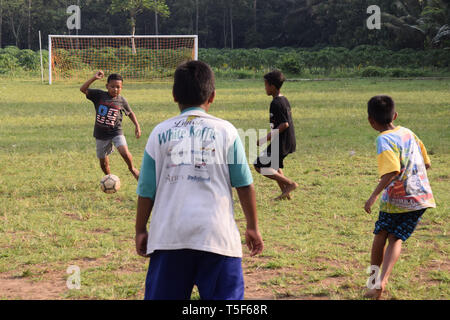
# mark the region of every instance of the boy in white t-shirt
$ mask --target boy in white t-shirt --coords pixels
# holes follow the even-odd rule
[[[236,128],[227,121],[208,115],[208,111],[215,98],[214,74],[208,65],[199,61],[191,61],[178,66],[174,76],[173,95],[182,113],[157,125],[150,135],[144,154],[137,191],[138,201],[136,224],[136,249],[139,255],[150,258],[144,299],[159,299],[174,300],[189,299],[194,285],[198,287],[201,299],[235,300],[244,298],[244,286],[242,270],[242,248],[240,234],[234,218],[232,187],[236,188],[247,222],[245,236],[247,245],[254,256],[263,250],[263,242],[258,229],[255,194],[252,178],[243,147]],[[151,212],[152,216],[148,232],[146,227]]]

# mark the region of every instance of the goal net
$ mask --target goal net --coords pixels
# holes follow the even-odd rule
[[[198,60],[198,36],[81,36],[49,35],[49,84],[56,80],[84,78],[88,77],[98,70],[103,70],[105,74],[118,73],[127,78],[142,79],[162,78],[171,76],[179,64],[188,60]]]

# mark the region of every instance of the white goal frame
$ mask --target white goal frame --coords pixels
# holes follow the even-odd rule
[[[150,39],[154,38],[158,39],[179,38],[194,38],[194,60],[198,60],[198,35],[120,35],[116,36],[112,35],[48,35],[48,53],[49,83],[51,86],[52,82],[52,38],[77,38],[81,39],[90,38],[106,39],[111,38],[129,38],[130,40],[135,39],[146,38]]]

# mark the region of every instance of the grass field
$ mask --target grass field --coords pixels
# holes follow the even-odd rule
[[[392,95],[396,101],[399,114],[397,124],[410,128],[422,139],[430,154],[432,165],[429,176],[438,207],[427,212],[413,235],[405,244],[388,286],[387,299],[449,299],[450,264],[449,260],[450,154],[450,80],[409,81],[353,80],[310,82],[288,82],[283,89],[293,108],[298,150],[285,160],[285,174],[300,184],[291,201],[272,202],[279,193],[276,183],[254,173],[260,226],[265,242],[265,250],[262,255],[251,258],[244,247],[244,271],[247,299],[361,299],[368,276],[373,227],[378,214],[367,215],[362,208],[378,181],[377,175],[375,141],[377,134],[367,123],[366,102],[373,95],[383,93]],[[80,83],[57,83],[49,87],[33,80],[0,80],[0,299],[142,299],[147,261],[137,256],[134,247],[134,223],[136,207],[136,183],[116,151],[111,158],[111,171],[122,179],[122,189],[114,195],[106,195],[99,190],[99,181],[102,176],[95,154],[95,142],[92,136],[95,112],[92,105],[78,90]],[[132,122],[124,118],[125,134],[136,164],[139,168],[148,135],[157,123],[177,114],[177,107],[171,99],[171,83],[125,83],[122,94],[128,99],[141,125],[143,137],[136,141]],[[229,120],[239,129],[267,129],[270,98],[265,95],[263,81],[222,81],[217,82],[217,98],[211,109],[213,115]],[[70,290],[66,287],[67,269],[72,264],[81,268],[81,290]],[[245,219],[236,199],[236,218],[243,235]],[[104,82],[93,84],[97,88],[104,88]]]

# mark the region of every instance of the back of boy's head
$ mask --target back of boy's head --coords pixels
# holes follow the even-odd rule
[[[370,99],[368,103],[368,116],[374,120],[381,125],[388,124],[392,122],[395,114],[395,104],[393,100],[390,96],[384,95],[379,95]]]
[[[207,102],[215,90],[215,79],[213,71],[206,63],[199,61],[190,61],[179,65],[175,72],[174,77],[173,94],[177,102],[181,105],[185,107],[199,106]]]
[[[282,72],[278,70],[274,70],[264,75],[264,79],[270,84],[268,85],[274,85],[278,90],[281,89],[281,88],[283,84],[286,79]]]
[[[119,74],[110,74],[107,79],[107,83],[110,83],[108,82],[116,80],[124,82],[123,81],[123,77]]]

